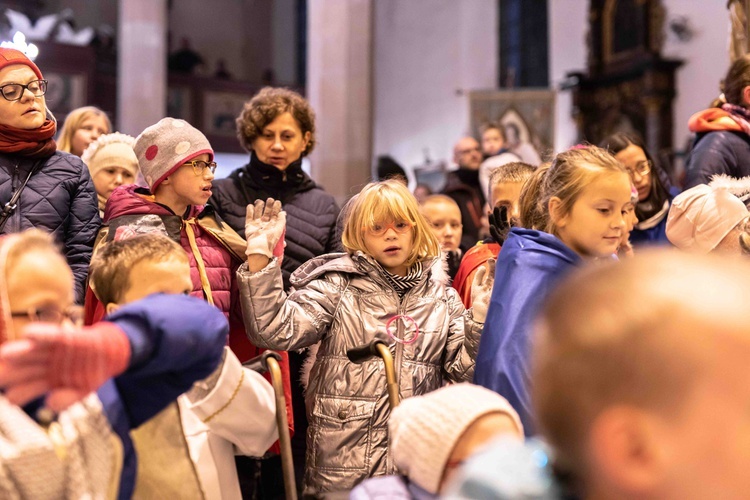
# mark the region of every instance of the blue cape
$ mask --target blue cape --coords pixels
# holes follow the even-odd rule
[[[519,414],[527,436],[534,434],[529,391],[529,339],[536,316],[546,298],[560,280],[582,262],[580,257],[555,236],[544,232],[513,227],[498,257],[491,299],[476,362],[474,382],[504,396]]]

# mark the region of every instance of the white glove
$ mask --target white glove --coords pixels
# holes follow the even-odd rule
[[[255,254],[263,255],[271,259],[275,248],[283,238],[286,222],[286,212],[281,210],[281,202],[269,197],[265,202],[261,200],[257,200],[252,204],[247,205],[245,232],[247,242],[246,255],[249,256]]]
[[[482,266],[478,268],[471,287],[472,313],[473,319],[477,322],[484,323],[486,318],[491,296],[495,273],[495,265],[496,261],[493,257],[487,260],[487,266]]]

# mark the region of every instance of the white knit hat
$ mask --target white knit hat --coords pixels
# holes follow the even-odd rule
[[[750,214],[743,201],[738,197],[750,193],[750,177],[737,179],[724,175],[716,175],[708,185],[702,184],[686,190],[674,199],[668,215],[666,230],[667,237],[672,244],[681,249],[697,253],[709,253],[744,219]]]
[[[126,134],[116,133],[101,135],[85,149],[81,157],[82,161],[88,166],[91,176],[94,177],[97,172],[104,168],[115,166],[123,168],[132,174],[135,179],[138,173],[138,160],[133,149],[135,138]]]
[[[433,494],[437,494],[447,461],[461,436],[478,418],[491,413],[505,413],[513,419],[521,436],[523,427],[517,414],[504,397],[494,392],[479,386],[467,383],[461,383],[447,386],[425,395],[406,399],[392,411],[389,421],[389,429],[391,452],[395,463],[399,470],[420,487]]]
[[[202,154],[209,154],[209,161],[213,160],[214,152],[204,134],[182,119],[164,118],[155,124],[145,129],[136,139],[134,149],[137,156],[142,174],[152,192],[156,189],[161,182],[183,164]]]

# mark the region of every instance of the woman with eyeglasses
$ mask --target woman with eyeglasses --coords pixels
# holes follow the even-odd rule
[[[57,125],[52,115],[48,113],[44,96],[47,88],[47,83],[38,67],[20,51],[9,48],[0,48],[0,234],[14,233],[34,227],[52,234],[60,245],[75,277],[76,303],[82,303],[87,272],[95,237],[100,225],[96,193],[88,170],[79,157],[57,150],[54,138]]]
[[[238,137],[242,146],[250,153],[249,163],[231,173],[228,177],[214,181],[213,195],[209,202],[221,217],[239,234],[244,237],[247,207],[258,199],[265,200],[270,197],[282,202],[287,215],[284,256],[281,266],[284,290],[290,290],[290,275],[307,260],[327,253],[344,251],[336,229],[339,208],[332,196],[314,182],[302,169],[302,159],[311,153],[316,143],[315,116],[309,102],[296,92],[287,89],[266,87],[245,104],[240,116],[236,120]],[[306,419],[301,385],[297,382],[301,376],[304,354],[290,353],[294,380],[293,389],[295,431],[292,441],[299,486],[304,470]],[[280,475],[273,481],[268,480],[272,467],[267,464],[279,461],[275,457],[264,462],[263,484],[270,489],[281,483]],[[258,463],[241,465],[245,469],[259,467]],[[280,471],[280,462],[273,466],[275,472]],[[243,493],[251,495],[250,486]]]
[[[638,220],[630,234],[630,243],[634,246],[649,244],[669,244],[666,234],[667,217],[673,198],[680,192],[671,186],[668,176],[651,158],[641,138],[633,134],[618,133],[610,136],[601,142],[600,146],[606,149],[625,166],[638,193],[638,201],[636,205],[635,214]]]

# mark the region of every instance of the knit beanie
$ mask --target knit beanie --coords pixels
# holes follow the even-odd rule
[[[134,148],[140,168],[146,182],[153,193],[162,181],[185,163],[200,155],[209,154],[209,161],[213,161],[214,153],[205,135],[184,120],[172,118],[163,118],[157,123],[145,129],[135,140]]]
[[[22,52],[16,49],[0,47],[0,69],[10,65],[19,64],[25,65],[32,69],[39,79],[43,79],[43,75],[37,66]]]
[[[737,179],[724,175],[716,175],[708,185],[702,184],[689,189],[674,198],[667,220],[666,235],[670,242],[680,249],[705,254],[713,250],[749,213],[742,199],[738,198],[750,192],[750,177]]]
[[[135,179],[138,173],[138,159],[133,149],[135,138],[126,134],[116,133],[102,135],[90,144],[82,154],[81,159],[88,167],[92,178],[100,170],[104,168],[115,166],[123,168],[132,174]]]
[[[519,435],[523,435],[523,427],[517,414],[505,398],[494,392],[482,387],[467,383],[461,383],[447,386],[425,395],[406,399],[393,409],[389,421],[390,446],[395,465],[412,481],[430,493],[437,494],[447,461],[460,438],[469,427],[482,416],[493,413],[504,413],[512,418],[519,430]]]

